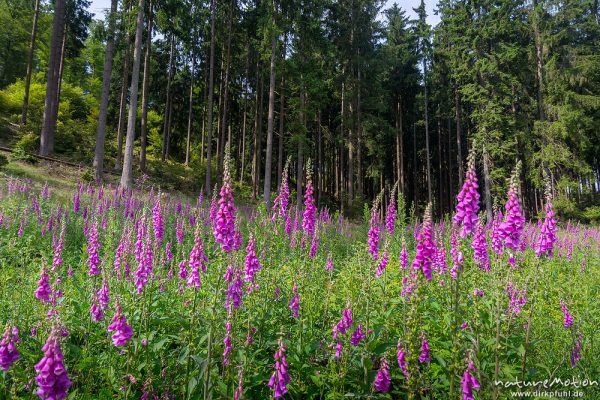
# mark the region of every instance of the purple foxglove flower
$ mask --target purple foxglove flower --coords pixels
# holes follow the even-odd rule
[[[287,393],[287,384],[289,384],[291,380],[287,370],[288,364],[284,353],[286,350],[282,338],[279,338],[279,349],[275,353],[274,357],[275,363],[275,370],[268,383],[269,388],[274,391],[273,394],[273,398],[277,399],[283,396]]]
[[[288,158],[283,171],[281,184],[278,196],[277,197],[274,202],[273,211],[273,215],[274,219],[278,214],[285,222],[287,220],[288,208],[290,191],[289,190],[288,173],[289,165],[291,161],[291,158]]]
[[[513,285],[512,281],[510,281],[505,291],[509,298],[509,302],[508,313],[510,314],[517,315],[521,313],[523,307],[526,303],[526,295],[527,293],[526,288],[522,291],[517,290]]]
[[[429,352],[430,348],[428,343],[427,340],[423,334],[421,337],[422,338],[421,349],[421,353],[419,357],[419,362],[422,363],[429,363],[431,360]]]
[[[224,339],[224,343],[223,364],[224,366],[228,364],[229,358],[229,354],[231,350],[231,323],[227,321],[226,326],[226,335]]]
[[[469,153],[468,169],[463,186],[457,197],[456,215],[453,218],[453,222],[456,227],[461,227],[460,233],[460,237],[464,238],[475,230],[478,220],[479,201],[478,184],[477,176],[475,172],[475,156],[474,152]]]
[[[397,205],[395,195],[396,195],[397,183],[393,187],[391,194],[390,202],[389,202],[386,214],[386,228],[389,233],[393,234],[395,230],[396,210]]]
[[[16,326],[11,327],[7,325],[5,330],[0,341],[0,369],[4,371],[8,371],[12,364],[17,361],[20,357],[19,352],[16,347],[16,343],[20,342],[19,332]]]
[[[95,301],[94,301],[91,307],[90,312],[92,316],[92,318],[94,322],[98,322],[102,320],[104,318],[104,314],[102,309],[99,304]]]
[[[405,241],[403,239],[403,245],[400,254],[400,265],[403,270],[407,268],[409,263],[408,256],[408,254]]]
[[[184,224],[183,220],[177,220],[176,225],[176,234],[177,242],[179,245],[183,244],[184,238]]]
[[[546,216],[544,220],[543,224],[540,230],[540,234],[538,242],[535,250],[538,257],[545,255],[549,257],[553,257],[553,251],[554,245],[557,239],[556,234],[557,229],[556,225],[556,221],[554,216],[553,205],[549,200],[545,207],[546,212]]]
[[[306,189],[304,195],[304,201],[305,209],[303,214],[302,227],[303,229],[302,246],[304,248],[305,241],[312,238],[315,232],[317,210],[313,196],[312,169],[310,159],[308,159],[306,167],[306,181],[307,179]]]
[[[36,381],[39,387],[36,393],[41,399],[62,400],[66,398],[68,389],[71,385],[64,362],[64,358],[60,346],[60,334],[53,331],[42,348],[45,356],[34,366],[37,373]]]
[[[341,357],[343,349],[343,347],[342,343],[338,341],[335,348],[335,359],[339,361]]]
[[[255,239],[251,236],[249,240],[247,248],[246,247],[247,254],[245,258],[245,268],[244,281],[249,283],[253,283],[255,274],[262,268],[259,261],[255,251]]]
[[[289,305],[289,309],[293,312],[293,316],[294,318],[298,318],[299,314],[299,297],[297,291],[297,287],[298,286],[294,285],[293,290],[293,296],[290,301]]]
[[[379,197],[374,201],[373,207],[371,211],[370,226],[368,233],[368,250],[371,255],[373,260],[376,261],[378,258],[378,246],[380,233],[379,220],[379,213],[378,209],[379,205]]]
[[[462,400],[474,400],[473,389],[478,390],[480,389],[480,385],[475,376],[473,375],[476,371],[472,361],[470,361],[466,370],[465,370],[461,379],[462,396]]]
[[[115,314],[111,320],[112,323],[108,326],[107,331],[110,332],[115,332],[112,336],[113,344],[117,347],[122,347],[126,345],[129,340],[133,337],[133,331],[130,325],[128,325],[126,317],[122,313],[121,307],[118,303],[115,307]]]
[[[46,303],[50,303],[50,297],[52,292],[49,281],[49,277],[45,266],[44,268],[43,266],[38,283],[38,287],[34,293],[36,298]]]
[[[50,198],[50,194],[47,180],[44,185],[41,193],[41,197],[45,200],[47,200]]]
[[[366,337],[364,333],[362,324],[359,324],[358,326],[353,333],[350,341],[353,346],[358,346],[365,338]]]
[[[436,249],[433,239],[433,230],[431,218],[431,204],[429,204],[425,212],[422,226],[417,237],[417,246],[415,258],[412,263],[413,269],[421,269],[421,270],[428,281],[432,281],[432,264],[435,257]]]
[[[154,257],[152,247],[152,241],[148,233],[144,239],[143,252],[141,255],[141,259],[135,272],[136,279],[137,293],[140,294],[142,293],[149,279],[152,272],[153,262]]]
[[[378,267],[376,271],[376,277],[379,278],[385,270],[388,264],[389,260],[389,254],[387,249],[386,249],[379,263]]]
[[[95,276],[99,274],[98,266],[99,264],[99,257],[98,252],[100,245],[98,231],[98,224],[97,220],[94,220],[88,236],[88,246],[87,250],[88,254],[88,265],[89,269],[88,276]]]
[[[520,162],[514,172],[508,195],[509,198],[505,206],[506,213],[504,221],[499,225],[500,237],[503,241],[505,247],[516,251],[520,245],[522,232],[523,232],[525,221],[525,217],[522,210],[518,196],[518,173]]]
[[[230,172],[229,149],[229,144],[227,147],[224,163],[225,168],[223,182],[220,193],[220,198],[218,203],[219,207],[214,221],[213,232],[216,242],[221,244],[221,248],[227,253],[233,250],[235,239],[235,231],[236,209],[233,202],[232,189],[232,184]]]
[[[110,300],[108,283],[105,279],[102,286],[100,289],[97,293],[98,301],[101,308],[105,311],[108,309],[108,305]]]
[[[561,309],[564,315],[564,328],[569,329],[573,323],[573,316],[571,315],[569,310],[563,300],[561,300]]]
[[[204,273],[206,270],[206,263],[209,261],[204,253],[203,243],[200,236],[200,230],[197,224],[194,239],[194,246],[190,253],[188,264],[191,270],[187,283],[188,286],[197,289],[201,288],[200,272],[200,267]]]
[[[474,290],[474,296],[483,297],[484,295],[484,291],[482,289],[476,288]]]
[[[154,233],[157,243],[161,244],[164,236],[164,220],[161,207],[160,200],[160,192],[156,199],[152,214]]]
[[[332,256],[328,257],[325,269],[330,272],[332,272],[334,269],[333,261],[331,257]]]
[[[244,284],[241,275],[240,271],[235,271],[235,276],[228,288],[225,305],[227,309],[233,307],[236,309],[240,307],[242,303],[243,289]]]
[[[316,256],[318,248],[319,242],[319,234],[318,229],[317,229],[314,234],[312,240],[311,247],[309,252],[309,256],[312,258],[314,258]]]
[[[406,378],[408,378],[407,362],[406,358],[406,354],[401,344],[400,340],[398,340],[397,349],[397,361],[400,368]]]
[[[485,225],[481,222],[479,222],[471,245],[474,251],[473,257],[475,262],[479,265],[482,270],[489,272],[490,270],[490,264],[488,250],[488,242],[487,244]]]
[[[502,224],[503,216],[502,212],[498,211],[494,216],[493,223],[492,221],[491,236],[492,248],[498,257],[502,255],[503,247],[501,234],[500,225]]]
[[[352,309],[348,306],[342,310],[342,316],[340,320],[333,328],[332,335],[333,333],[333,340],[337,339],[338,334],[345,334],[346,332],[351,326],[353,322],[352,317]]]
[[[578,361],[580,361],[581,357],[581,334],[579,334],[574,346],[572,350],[570,359],[572,368],[576,368]]]
[[[165,247],[165,251],[166,259],[167,263],[169,263],[173,260],[172,245],[170,241],[166,243]]]
[[[64,246],[64,241],[66,225],[66,218],[64,218],[61,225],[61,230],[60,235],[58,241],[54,250],[54,256],[51,271],[53,271],[62,265],[63,261],[61,254]]]
[[[386,393],[390,390],[391,382],[391,377],[389,369],[389,364],[384,356],[381,360],[380,367],[373,385],[376,392],[381,392]]]

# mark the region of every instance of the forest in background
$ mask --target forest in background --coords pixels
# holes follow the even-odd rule
[[[429,26],[423,1],[413,21],[399,5],[386,9],[379,0],[294,0],[250,1],[114,0],[103,20],[92,19],[89,0],[0,0],[0,132],[3,144],[12,146],[15,158],[28,159],[29,152],[88,163],[90,179],[103,178],[102,170],[115,172],[123,186],[131,187],[135,177],[145,173],[166,188],[212,191],[222,177],[225,145],[230,142],[236,188],[248,200],[271,200],[279,186],[286,159],[291,158],[290,176],[301,204],[305,164],[312,160],[316,198],[320,204],[355,216],[384,189],[397,185],[409,207],[421,212],[430,201],[438,218],[452,211],[462,181],[469,151],[475,151],[482,178],[482,205],[488,216],[506,197],[507,179],[517,160],[522,161],[521,194],[529,218],[543,211],[545,181],[549,182],[556,209],[565,218],[600,220],[600,24],[598,0],[440,0],[436,7],[441,23]]]

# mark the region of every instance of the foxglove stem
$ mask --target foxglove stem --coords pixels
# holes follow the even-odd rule
[[[540,272],[540,264],[538,260],[536,263],[537,264],[536,269],[534,276],[534,280],[533,291],[530,297],[531,299],[531,305],[527,323],[526,335],[525,340],[524,350],[522,362],[521,379],[525,379],[525,374],[527,358],[527,353],[529,342],[531,329],[533,318],[535,303],[535,297],[534,295],[536,291],[538,282],[538,276]]]

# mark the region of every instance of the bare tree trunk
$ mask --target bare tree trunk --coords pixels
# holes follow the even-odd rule
[[[277,187],[280,188],[282,181],[282,177],[284,153],[285,119],[285,69],[284,71],[285,63],[285,59],[287,40],[287,31],[284,35],[283,46],[283,54],[281,66],[282,73],[280,87],[280,97],[279,104],[280,108],[279,115],[279,130],[278,153],[277,180]]]
[[[128,15],[127,16],[124,28],[126,32],[125,41],[126,46],[123,63],[122,88],[121,86],[120,106],[117,133],[117,155],[115,165],[115,170],[121,170],[122,149],[123,141],[123,133],[125,129],[125,121],[127,109],[127,98],[129,83],[128,85],[130,62],[130,42],[129,25],[131,6],[131,2],[129,2],[127,7],[124,8],[124,12]]]
[[[272,176],[272,154],[273,140],[274,118],[275,96],[275,58],[277,46],[277,38],[274,33],[271,42],[270,74],[269,87],[269,97],[267,123],[267,133],[266,154],[264,180],[263,199],[268,210],[270,207],[271,178]],[[275,4],[273,1],[273,18],[274,20]]]
[[[461,123],[460,100],[458,89],[456,86],[454,89],[455,111],[456,126],[457,144],[457,159],[459,183],[459,187],[462,187],[463,183],[463,176],[464,172],[463,169],[462,156]]]
[[[533,23],[534,37],[536,52],[536,69],[537,91],[537,99],[538,117],[540,121],[545,121],[545,116],[543,98],[544,83],[543,78],[543,45],[539,27],[540,19],[540,14],[538,11],[538,1],[534,0],[532,5],[533,7]]]
[[[139,168],[143,173],[146,169],[147,132],[147,119],[149,95],[151,53],[152,41],[153,19],[153,5],[152,0],[149,0],[148,13],[148,21],[147,36],[144,59],[144,76],[142,86],[142,98],[140,144],[140,164]]]
[[[438,192],[437,197],[439,200],[439,204],[440,216],[443,216],[444,212],[444,206],[443,185],[443,181],[442,176],[443,172],[442,165],[442,151],[441,142],[442,144],[441,138],[442,134],[441,121],[441,117],[439,108],[438,104],[437,126],[438,124],[438,141],[437,145],[438,149]]]
[[[361,75],[360,64],[357,67],[357,85],[356,92],[357,90],[356,107],[356,126],[355,126],[357,142],[356,152],[357,156],[357,194],[359,198],[363,196],[363,185],[362,152],[362,142],[361,99]],[[359,50],[357,50],[357,62],[360,63],[360,54]]]
[[[303,183],[303,169],[304,165],[303,142],[303,137],[298,141],[297,158],[297,174],[296,178],[297,184],[297,207],[298,213],[302,208],[302,201],[303,195],[302,191]],[[301,125],[305,126],[305,95],[304,88],[300,88],[300,105],[299,116]]]
[[[451,134],[451,118],[448,116],[447,123],[448,136],[447,159],[448,167],[447,171],[448,175],[448,206],[449,210],[453,209],[454,205],[453,196],[454,185],[453,184],[453,172],[452,157]]]
[[[95,172],[95,177],[96,181],[101,181],[103,171],[105,139],[106,133],[106,125],[112,68],[113,63],[114,43],[115,23],[118,1],[116,0],[111,0],[111,10],[109,16],[109,21],[107,43],[105,53],[102,88],[99,106],[99,113],[96,139],[95,156],[93,164]]]
[[[62,81],[64,69],[64,63],[66,50],[66,46],[67,32],[66,25],[65,23],[62,41],[60,54],[59,73],[58,88],[56,96],[56,104],[58,110],[60,103],[60,99],[62,87]]]
[[[128,118],[127,134],[126,139],[122,177],[121,175],[121,187],[128,189],[132,189],[133,179],[132,171],[133,157],[133,150],[134,144],[136,123],[139,76],[141,56],[142,30],[143,26],[144,4],[144,0],[139,0],[136,26],[135,43],[134,47],[133,64],[130,94],[130,104]]]
[[[413,173],[413,198],[415,210],[418,210],[419,195],[418,178],[417,156],[416,135],[416,126],[413,122],[413,163],[412,167]]]
[[[285,126],[285,80],[282,76],[280,87],[280,101],[279,124],[278,156],[277,177],[277,187],[280,187],[282,182],[282,176],[284,161],[284,148]],[[282,71],[282,75],[284,74]]]
[[[209,74],[207,116],[208,133],[207,134],[207,150],[206,165],[205,188],[204,188],[207,195],[211,194],[211,167],[212,145],[213,115],[213,102],[214,80],[215,36],[216,0],[211,0],[211,33],[210,46],[209,69]]]
[[[223,93],[222,91],[223,104],[221,112],[222,116],[222,127],[221,129],[224,133],[228,126],[228,98],[231,62],[231,46],[232,26],[234,2],[230,2],[227,32],[226,56],[225,63],[225,77],[223,83]],[[219,169],[220,174],[223,170],[223,164],[226,141],[222,139],[220,144]],[[223,138],[226,137],[223,132]]]
[[[243,104],[242,129],[242,138],[240,158],[241,159],[240,180],[240,186],[243,182],[244,173],[245,169],[245,163],[246,155],[245,157],[246,147],[245,149],[246,141],[247,115],[247,104],[248,88],[249,66],[249,58],[250,48],[248,44],[247,46],[246,53],[245,72],[244,76],[247,78],[244,83]]]
[[[428,104],[427,78],[427,67],[425,59],[423,60],[424,80],[424,105],[425,127],[426,153],[427,182],[428,196],[428,202],[432,204],[432,191],[431,172],[430,157],[429,134]]]
[[[46,156],[52,153],[54,149],[54,138],[58,112],[58,107],[57,98],[60,75],[59,74],[62,41],[64,33],[66,4],[64,0],[55,0],[55,7],[52,34],[50,49],[45,103],[40,142],[40,155]]]
[[[403,111],[402,106],[400,100],[397,104],[397,110],[396,127],[397,131],[396,136],[396,158],[398,175],[399,183],[399,191],[404,194],[405,188],[404,168],[404,164],[403,133]]]
[[[194,50],[192,50],[190,73],[191,71],[190,82],[189,102],[188,107],[188,122],[187,131],[186,152],[185,165],[188,166],[190,158],[190,147],[192,124],[193,120],[192,116],[193,106],[193,99],[194,77],[194,73],[195,59]]]
[[[253,188],[252,199],[256,201],[259,191],[261,168],[262,142],[262,131],[263,109],[264,84],[262,74],[259,79],[260,79],[258,94],[257,114],[255,138],[253,161],[254,168],[255,174],[254,172]]]
[[[168,151],[168,139],[170,127],[170,115],[172,99],[171,92],[171,86],[173,73],[174,41],[174,33],[171,33],[170,44],[169,69],[167,80],[166,97],[165,112],[163,128],[163,134],[161,150],[161,160],[165,161]]]
[[[320,203],[322,195],[323,185],[323,178],[325,174],[323,168],[324,164],[323,159],[322,142],[321,115],[321,110],[319,109],[317,113],[317,161],[315,166],[317,199],[317,202]]]
[[[25,80],[24,97],[21,118],[21,124],[26,126],[27,120],[27,114],[29,102],[29,95],[32,71],[33,67],[33,61],[36,39],[38,29],[38,25],[40,5],[40,0],[35,0],[34,12],[33,19],[31,38],[28,57],[27,70]]]

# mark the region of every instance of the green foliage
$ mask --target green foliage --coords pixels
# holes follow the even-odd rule
[[[38,160],[31,155],[36,153],[39,145],[39,136],[32,133],[26,133],[13,145],[13,151],[11,157],[15,160],[19,160],[26,161],[32,163]]]

